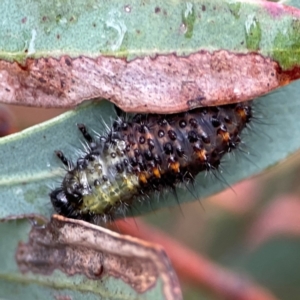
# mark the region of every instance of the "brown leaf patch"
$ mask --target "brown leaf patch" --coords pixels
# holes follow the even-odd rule
[[[143,293],[150,289],[154,288],[160,278],[163,282],[163,293],[166,299],[181,299],[181,293],[178,281],[167,256],[161,247],[138,240],[138,239],[120,235],[105,229],[82,221],[67,219],[60,216],[54,215],[49,223],[43,228],[33,227],[30,233],[28,243],[20,243],[17,250],[16,256],[16,260],[20,270],[24,273],[29,272],[45,275],[51,275],[54,270],[58,269],[68,275],[81,274],[86,276],[92,280],[99,280],[103,275],[110,276],[121,279],[128,284],[138,293]]]
[[[171,113],[188,110],[197,107],[224,104],[249,100],[269,92],[281,85],[278,63],[256,53],[242,54],[233,53],[223,50],[214,52],[200,51],[185,57],[180,57],[173,54],[139,58],[129,62],[124,59],[114,57],[100,56],[94,59],[82,56],[75,58],[63,56],[58,59],[53,58],[27,59],[23,65],[15,62],[0,61],[0,101],[27,105],[49,107],[71,107],[85,100],[95,98],[104,98],[110,100],[124,110],[134,112],[142,112]]]

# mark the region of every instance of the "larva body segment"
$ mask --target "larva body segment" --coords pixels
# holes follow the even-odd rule
[[[66,159],[60,151],[58,156],[69,169],[62,183],[61,187],[51,192],[50,197],[54,208],[56,212],[70,218],[82,219],[94,223],[101,223],[113,219],[118,209],[126,209],[136,200],[155,191],[162,191],[168,188],[174,189],[178,183],[191,182],[198,173],[205,170],[210,171],[218,168],[221,159],[224,154],[235,149],[240,142],[240,134],[252,118],[251,102],[246,102],[215,107],[198,108],[184,113],[167,115],[158,115],[154,114],[146,115],[138,114],[130,118],[118,118],[106,136],[102,136],[95,139],[90,136],[83,124],[79,128],[90,145],[90,151],[83,157],[79,157],[75,166]]]

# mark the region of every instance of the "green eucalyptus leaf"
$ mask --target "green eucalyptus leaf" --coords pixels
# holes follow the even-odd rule
[[[0,166],[0,194],[1,199],[0,218],[6,218],[14,215],[31,214],[39,214],[49,217],[53,212],[48,195],[51,189],[59,186],[66,172],[61,163],[54,154],[54,150],[62,150],[66,155],[74,160],[80,156],[80,152],[83,148],[81,135],[76,127],[76,123],[84,123],[90,129],[100,133],[106,132],[106,126],[110,126],[115,116],[114,108],[111,104],[105,101],[98,102],[94,101],[85,104],[50,121],[33,127],[24,131],[1,139],[0,144],[1,157]],[[261,172],[285,159],[300,148],[300,134],[298,121],[300,112],[300,107],[298,94],[300,82],[296,82],[274,93],[257,100],[254,105],[255,111],[253,123],[242,135],[244,142],[242,149],[226,155],[223,160],[220,172],[202,172],[197,178],[192,192],[184,188],[178,188],[178,199],[179,203],[195,200],[195,196],[206,197],[223,189],[229,185]],[[177,200],[172,193],[167,193],[161,198],[154,196],[148,201],[135,202],[130,214],[137,215],[167,206],[177,205]]]
[[[173,0],[159,1],[91,0],[87,1],[75,0],[70,1],[48,0],[35,1],[19,0],[5,0],[0,2],[0,10],[3,21],[0,31],[0,101],[4,102],[49,107],[73,107],[85,100],[95,98],[109,99],[124,110],[132,112],[178,112],[201,106],[216,105],[248,100],[265,94],[294,80],[299,78],[300,46],[300,10],[274,2],[245,0],[195,0],[189,1]]]
[[[243,53],[251,51],[257,51],[266,56],[273,54],[283,62],[289,59],[290,50],[295,55],[299,54],[294,45],[299,35],[299,30],[297,26],[291,26],[299,21],[300,15],[297,9],[286,10],[282,5],[266,1],[208,0],[195,0],[191,1],[169,0],[161,1],[157,0],[145,1],[133,0],[129,2],[116,0],[90,0],[82,2],[81,0],[66,1],[48,0],[33,1],[21,0],[3,0],[0,5],[3,19],[10,20],[2,23],[0,34],[0,59],[12,59],[22,61],[27,58],[58,57],[65,55],[72,57],[83,55],[90,57],[96,57],[101,54],[131,59],[151,55],[174,53],[181,55],[187,55],[200,50],[216,50],[223,49]],[[283,33],[292,30],[285,36],[291,38],[290,43],[279,38]],[[277,56],[274,52],[280,51],[281,55]]]

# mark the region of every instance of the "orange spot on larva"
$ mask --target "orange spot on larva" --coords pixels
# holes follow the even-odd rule
[[[242,120],[246,120],[247,119],[247,115],[246,110],[242,107],[237,107],[236,110],[237,114],[241,117]]]
[[[170,163],[170,169],[175,172],[178,173],[180,172],[180,166],[179,162],[174,162]]]
[[[160,178],[161,176],[159,169],[156,167],[154,168],[153,169],[153,174],[156,178]]]
[[[145,173],[146,172],[141,172],[138,177],[139,177],[139,181],[144,184],[148,183],[147,182],[147,177]]]
[[[204,149],[200,149],[196,151],[197,157],[202,161],[206,161],[207,159],[206,154],[206,150]]]
[[[230,135],[229,132],[221,130],[220,128],[217,133],[219,136],[220,134],[222,138],[223,140],[223,141],[227,143],[230,139]]]

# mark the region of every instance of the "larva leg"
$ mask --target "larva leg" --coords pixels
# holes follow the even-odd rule
[[[89,134],[85,125],[80,123],[81,124],[77,124],[78,129],[79,129],[86,141],[90,144],[93,142],[93,139],[91,135]]]
[[[66,158],[62,151],[55,151],[56,156],[61,160],[63,164],[69,168],[74,164],[70,161],[70,160]]]

